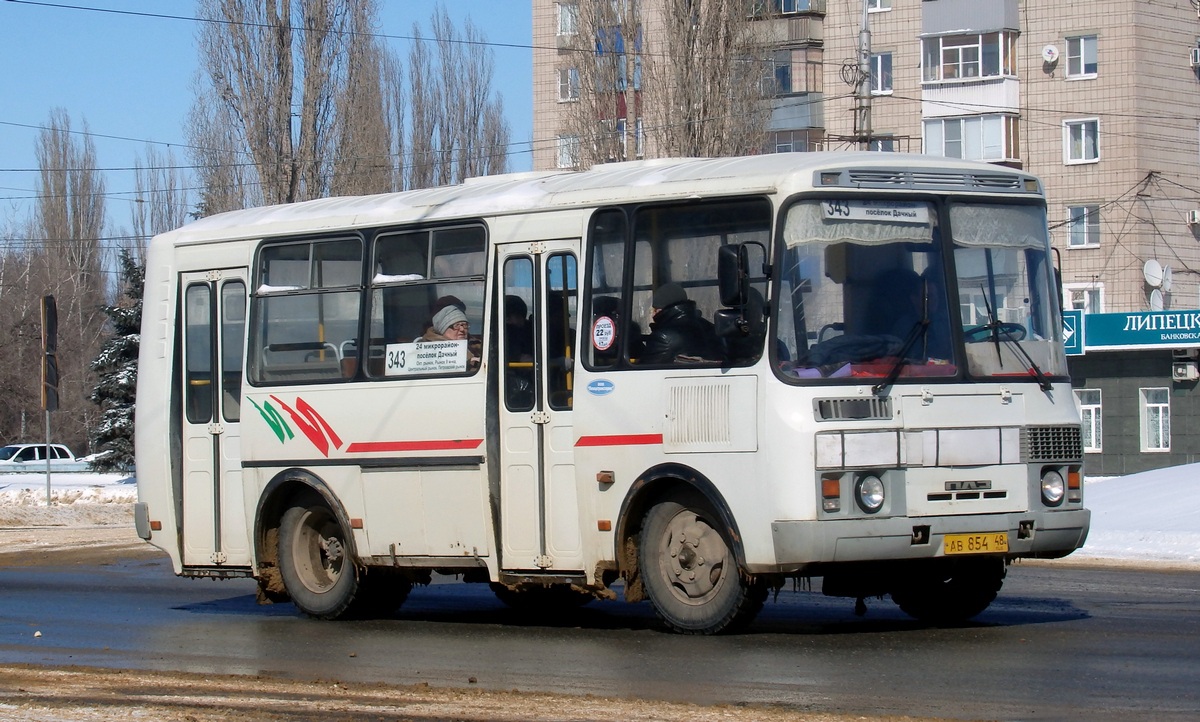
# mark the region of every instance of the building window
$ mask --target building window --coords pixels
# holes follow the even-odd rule
[[[1064,144],[1064,164],[1094,163],[1099,161],[1098,131],[1098,119],[1065,120],[1063,124]]]
[[[870,61],[870,86],[872,94],[890,94],[893,89],[892,58],[892,52],[871,55]]]
[[[1170,450],[1170,413],[1169,388],[1140,388],[1142,452],[1164,452]]]
[[[1077,206],[1069,206],[1067,210],[1067,224],[1070,248],[1097,247],[1100,243],[1100,210],[1098,205],[1081,205]]]
[[[1064,294],[1064,305],[1067,310],[1081,310],[1085,313],[1104,313],[1104,287],[1102,283],[1094,282],[1082,284],[1063,284]]]
[[[871,151],[882,152],[896,152],[896,142],[894,138],[886,137],[876,138],[870,141],[869,148]]]
[[[868,0],[868,9],[873,12],[890,10],[892,6],[892,0]]]
[[[1016,75],[1016,34],[1003,32],[994,32],[985,34],[953,35],[922,38],[922,47],[923,82],[933,82],[952,80],[977,80],[985,78]]]
[[[925,152],[932,155],[988,161],[1016,160],[1020,157],[1017,139],[1019,134],[1018,118],[1006,115],[990,115],[959,118],[928,119],[924,121],[924,142]]]
[[[1102,424],[1101,389],[1076,389],[1075,393],[1080,409],[1082,424],[1082,433],[1083,451],[1093,453],[1102,452]]]
[[[1097,57],[1097,36],[1086,36],[1066,38],[1067,52],[1067,78],[1091,78],[1096,76],[1098,68]]]
[[[580,82],[578,69],[574,67],[569,68],[562,68],[558,70],[558,102],[567,102],[578,101],[580,96]]]
[[[578,135],[562,135],[557,137],[556,142],[556,167],[561,168],[574,168],[578,166],[580,150],[580,140]]]
[[[773,0],[771,4],[775,12],[782,14],[793,14],[810,10],[810,0]]]
[[[821,129],[806,129],[802,130],[780,131],[773,134],[773,147],[768,144],[767,152],[783,153],[790,152],[803,152],[819,150],[823,136]]]
[[[557,3],[557,36],[571,36],[578,33],[578,3]]]
[[[771,96],[778,96],[821,91],[822,56],[820,48],[785,48],[774,50],[771,55],[768,70],[768,76],[764,78],[764,94]]]

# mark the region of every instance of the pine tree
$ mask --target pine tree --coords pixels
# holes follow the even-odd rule
[[[99,380],[91,395],[91,400],[102,408],[101,424],[92,432],[92,446],[99,453],[90,464],[93,471],[125,471],[134,467],[134,424],[136,384],[145,269],[128,249],[122,249],[119,257],[123,295],[115,304],[103,308],[111,323],[112,335],[105,343],[91,366]]]

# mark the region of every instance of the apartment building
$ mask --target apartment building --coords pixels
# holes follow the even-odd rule
[[[1051,238],[1060,260],[1072,376],[1084,421],[1089,474],[1119,474],[1200,460],[1200,393],[1196,355],[1200,347],[1200,0],[864,0],[817,0],[761,0],[757,31],[773,45],[771,113],[764,153],[859,147],[863,129],[855,124],[857,46],[865,15],[871,39],[870,149],[966,157],[1022,168],[1041,176],[1048,192]],[[567,31],[575,0],[534,0],[535,169],[568,165],[557,125],[566,96],[559,92],[560,38]],[[646,34],[652,36],[659,0],[641,0]]]

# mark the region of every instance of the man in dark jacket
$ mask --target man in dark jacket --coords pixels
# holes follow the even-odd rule
[[[638,361],[645,364],[664,364],[679,361],[719,361],[723,358],[713,325],[699,314],[694,301],[689,300],[685,290],[677,283],[667,283],[654,290],[652,297],[652,322]]]

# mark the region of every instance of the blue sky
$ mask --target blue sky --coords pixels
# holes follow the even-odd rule
[[[192,0],[0,0],[0,181],[0,224],[26,217],[32,209],[37,127],[45,124],[53,107],[67,110],[74,130],[81,130],[85,121],[94,139],[100,167],[106,169],[109,224],[128,226],[128,192],[134,188],[133,172],[129,170],[149,139],[162,144],[186,144],[185,123],[192,101],[197,68],[194,21],[123,14],[127,12],[189,17],[196,15]],[[532,98],[531,3],[526,0],[446,0],[445,6],[460,29],[468,16],[492,44],[495,68],[494,86],[502,95],[514,143],[528,142],[532,135]],[[409,37],[414,21],[426,28],[438,0],[383,0],[380,33]],[[529,154],[519,152],[509,159],[512,170],[527,170],[530,164]],[[387,41],[405,58],[407,42],[398,38]],[[186,150],[176,149],[177,161],[187,163]],[[83,7],[123,12],[97,12]]]

